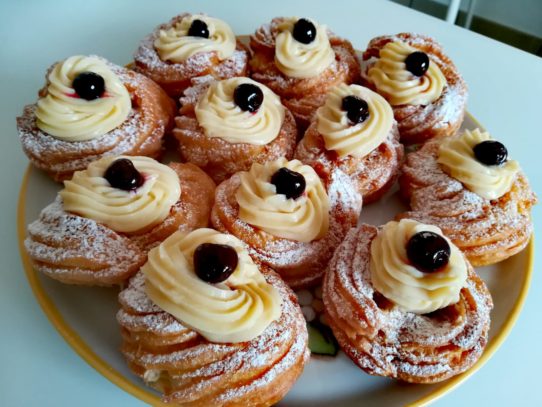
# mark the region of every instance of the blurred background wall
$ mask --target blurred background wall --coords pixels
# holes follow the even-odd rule
[[[542,0],[455,0],[458,4],[457,14],[454,13],[454,0],[392,0],[390,0],[445,20],[449,9],[452,13],[451,19],[455,19],[455,23],[471,30],[531,53],[542,57]]]

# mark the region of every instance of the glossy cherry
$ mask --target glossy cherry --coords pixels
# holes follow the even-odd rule
[[[495,165],[499,165],[504,164],[507,160],[508,152],[505,146],[501,143],[497,141],[493,140],[486,140],[474,146],[473,151],[476,159],[481,163],[490,166]]]
[[[370,115],[368,103],[363,99],[356,96],[349,95],[343,98],[341,108],[347,112],[347,118],[354,124],[363,123]]]
[[[294,24],[293,31],[293,36],[295,40],[299,42],[304,44],[308,44],[312,42],[316,38],[316,34],[317,34],[315,25],[307,19],[301,18]]]
[[[276,186],[276,194],[283,194],[289,199],[296,199],[302,195],[305,190],[306,186],[306,181],[302,174],[296,172],[284,167],[282,167],[274,173],[271,179],[271,183]]]
[[[249,83],[244,83],[237,86],[234,91],[234,101],[236,105],[240,107],[244,111],[255,112],[259,109],[263,102],[264,96],[261,88],[253,84]]]
[[[205,38],[209,38],[209,32],[207,24],[203,21],[198,19],[194,19],[188,31],[188,36],[200,37]]]
[[[76,93],[79,97],[88,101],[97,99],[103,96],[105,89],[105,82],[102,76],[93,72],[82,72],[75,77],[72,83],[72,86]]]
[[[137,189],[139,187],[144,184],[144,178],[140,172],[135,168],[131,160],[125,158],[121,158],[114,161],[107,169],[103,177],[109,182],[112,187],[128,191]]]
[[[427,231],[423,231],[417,233],[410,238],[407,244],[407,256],[414,267],[423,272],[428,273],[439,271],[440,269],[448,264],[450,256],[450,246],[446,240],[441,236],[433,232]]]
[[[426,53],[420,51],[416,51],[408,55],[405,61],[406,69],[416,76],[420,77],[424,75],[428,69],[430,61]]]
[[[231,246],[222,244],[204,243],[198,246],[194,252],[193,260],[194,264],[194,270],[197,276],[203,281],[214,284],[225,281],[235,270],[238,264],[238,256],[236,250]]]

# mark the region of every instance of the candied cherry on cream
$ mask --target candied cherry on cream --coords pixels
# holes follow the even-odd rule
[[[424,75],[428,69],[430,61],[426,53],[420,51],[416,51],[408,55],[409,56],[405,59],[406,69],[414,75],[420,77]]]
[[[354,124],[358,124],[364,122],[370,115],[368,103],[363,99],[356,96],[351,95],[343,98],[341,106],[342,110],[346,111],[348,120]]]
[[[236,270],[238,263],[238,256],[236,250],[231,246],[222,244],[204,243],[198,246],[194,252],[193,258],[194,270],[197,276],[204,281],[213,284],[219,283],[224,281]]]
[[[72,86],[78,96],[83,99],[89,101],[97,99],[103,96],[105,92],[105,82],[102,76],[96,73],[92,72],[82,72],[77,75],[72,82]]]
[[[114,161],[107,169],[103,177],[109,182],[112,187],[128,191],[134,190],[140,187],[144,182],[144,176],[136,169],[131,160],[126,158],[122,158]]]
[[[433,232],[427,231],[423,231],[415,234],[410,238],[407,244],[407,256],[411,263],[419,270],[426,273],[430,273],[438,271],[448,264],[451,252],[449,243],[441,236]]]
[[[308,44],[312,42],[316,38],[316,34],[317,34],[315,25],[307,19],[301,17],[294,25],[292,34],[294,39],[299,42],[304,44]]]
[[[205,38],[209,38],[209,32],[207,24],[203,21],[199,19],[195,19],[191,24],[191,25],[188,31],[188,36],[200,37]]]
[[[306,187],[306,183],[305,179],[302,174],[291,170],[285,167],[282,167],[273,174],[271,178],[271,184],[275,185],[277,194],[284,194],[287,199],[296,199],[304,193]]]
[[[257,86],[253,84],[249,83],[244,83],[237,86],[234,91],[234,103],[241,109],[252,113],[257,111],[263,103],[264,96],[262,90]]]
[[[489,166],[498,165],[504,164],[507,160],[508,152],[505,146],[501,143],[497,141],[493,140],[486,140],[474,146],[473,151],[476,159],[481,163]]]

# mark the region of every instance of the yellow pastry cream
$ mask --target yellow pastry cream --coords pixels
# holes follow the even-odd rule
[[[367,155],[382,143],[388,136],[394,122],[393,112],[388,102],[378,94],[368,89],[358,85],[351,85],[341,84],[331,89],[326,98],[324,105],[317,110],[317,130],[322,136],[327,150],[335,150],[340,158],[348,155],[361,158]],[[346,111],[342,109],[343,99],[349,96],[359,97],[369,105],[369,114],[366,120],[360,123],[353,123],[348,119]]]
[[[280,71],[287,76],[295,78],[310,78],[316,76],[328,68],[335,59],[335,54],[330,44],[327,31],[327,27],[311,21],[316,29],[316,35],[314,39],[307,44],[300,42],[295,39],[293,34],[294,26],[298,20],[298,17],[285,18],[278,28],[279,32],[275,40],[275,64]]]
[[[442,233],[438,227],[424,224],[408,219],[404,219],[399,222],[391,221],[384,226],[372,242],[370,264],[371,278],[374,289],[405,311],[421,314],[429,313],[458,302],[461,289],[465,286],[468,273],[468,268],[465,260],[459,249],[447,238]],[[450,246],[450,255],[448,263],[440,270],[429,273],[423,272],[411,264],[407,254],[407,245],[411,237],[420,232],[426,231],[434,233],[444,238]]]
[[[509,160],[500,165],[485,165],[477,160],[473,150],[475,146],[481,143],[492,139],[488,132],[483,132],[478,128],[474,130],[467,130],[459,136],[445,139],[439,147],[438,157],[437,161],[445,172],[462,183],[468,189],[484,198],[492,200],[497,199],[509,191],[513,183],[520,168],[517,161]]]
[[[236,38],[231,28],[224,21],[204,15],[190,15],[185,17],[174,25],[166,30],[160,30],[158,37],[154,42],[154,46],[158,54],[163,61],[168,61],[176,63],[180,63],[192,56],[198,53],[207,52],[216,52],[220,60],[226,59],[232,56],[236,47]],[[195,19],[205,23],[208,33],[208,38],[200,36],[189,35],[189,31]]]
[[[308,242],[325,236],[329,226],[329,200],[324,185],[312,167],[303,164],[298,160],[287,161],[284,157],[264,164],[254,163],[249,171],[240,173],[241,183],[236,193],[236,199],[239,205],[239,218],[249,224],[277,237],[303,242]],[[304,193],[296,199],[286,197],[286,195],[277,193],[277,188],[271,181],[274,174],[281,168],[286,168],[291,171],[301,174],[305,180],[306,185]]]
[[[90,164],[86,170],[76,172],[71,180],[64,182],[64,189],[59,193],[62,198],[64,210],[70,212],[106,225],[117,232],[128,233],[141,232],[149,229],[161,222],[169,215],[171,207],[179,200],[181,191],[179,179],[174,170],[148,157],[124,157],[105,157]],[[104,177],[108,168],[117,160],[123,158],[130,160],[135,168],[144,178],[143,184],[135,190],[125,190],[113,187],[108,180]]]
[[[204,130],[207,137],[217,137],[231,143],[244,143],[256,145],[264,145],[270,143],[279,135],[285,115],[285,110],[278,96],[264,85],[245,77],[237,77],[212,83],[206,93],[201,96],[195,108],[195,114],[199,124]],[[235,89],[242,84],[251,84],[258,87],[263,92],[263,102],[256,111],[252,112],[243,110],[235,103],[234,96]]]
[[[129,92],[118,77],[107,65],[105,61],[97,57],[73,56],[56,64],[48,75],[48,83],[45,96],[40,98],[37,103],[36,116],[36,124],[38,128],[56,138],[66,141],[86,141],[100,137],[117,127],[125,121],[131,110],[131,100]],[[90,72],[101,76],[105,84],[105,92],[102,96],[93,100],[87,100],[78,96],[73,87],[73,82],[80,73]]]
[[[410,54],[419,51],[404,42],[397,41],[388,43],[380,50],[379,57],[373,66],[368,70],[368,76],[370,80],[374,85],[379,93],[383,95],[389,102],[392,106],[405,105],[427,105],[437,100],[441,95],[446,84],[446,79],[437,64],[429,59],[429,66],[427,70],[423,75],[419,77],[413,74],[407,69],[405,61]]]
[[[149,297],[156,305],[199,333],[209,341],[222,343],[250,341],[262,333],[271,323],[281,316],[281,299],[277,290],[267,282],[249,255],[242,242],[234,236],[220,233],[214,230],[205,228],[189,232],[176,232],[148,253],[148,262],[141,268],[146,277],[146,290]],[[206,282],[199,278],[194,269],[194,254],[199,245],[206,243],[226,245],[236,250],[238,261],[235,270],[225,281],[213,284]]]

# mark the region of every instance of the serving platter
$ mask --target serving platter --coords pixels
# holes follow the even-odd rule
[[[327,406],[331,404],[344,406],[365,405],[425,405],[439,398],[459,385],[475,372],[491,357],[506,338],[513,326],[520,312],[528,290],[533,269],[533,239],[524,251],[497,265],[476,269],[491,290],[495,305],[492,314],[492,324],[489,336],[489,343],[478,363],[465,373],[438,384],[428,385],[417,385],[401,383],[390,379],[370,376],[359,369],[342,353],[335,357],[313,356],[301,377],[280,405],[297,406]],[[50,279],[33,270],[23,245],[27,225],[38,217],[40,210],[53,201],[61,187],[39,171],[29,166],[23,179],[20,191],[18,210],[18,235],[21,258],[30,285],[36,298],[46,315],[65,340],[77,353],[100,373],[129,393],[147,403],[155,405],[161,404],[158,393],[149,388],[137,377],[130,372],[119,350],[121,341],[120,332],[115,316],[118,309],[117,297],[118,288],[81,287],[65,285]],[[360,221],[371,224],[380,225],[390,220],[398,213],[406,209],[400,201],[395,187],[379,201],[363,208]],[[482,126],[468,114],[462,128],[471,129]]]

